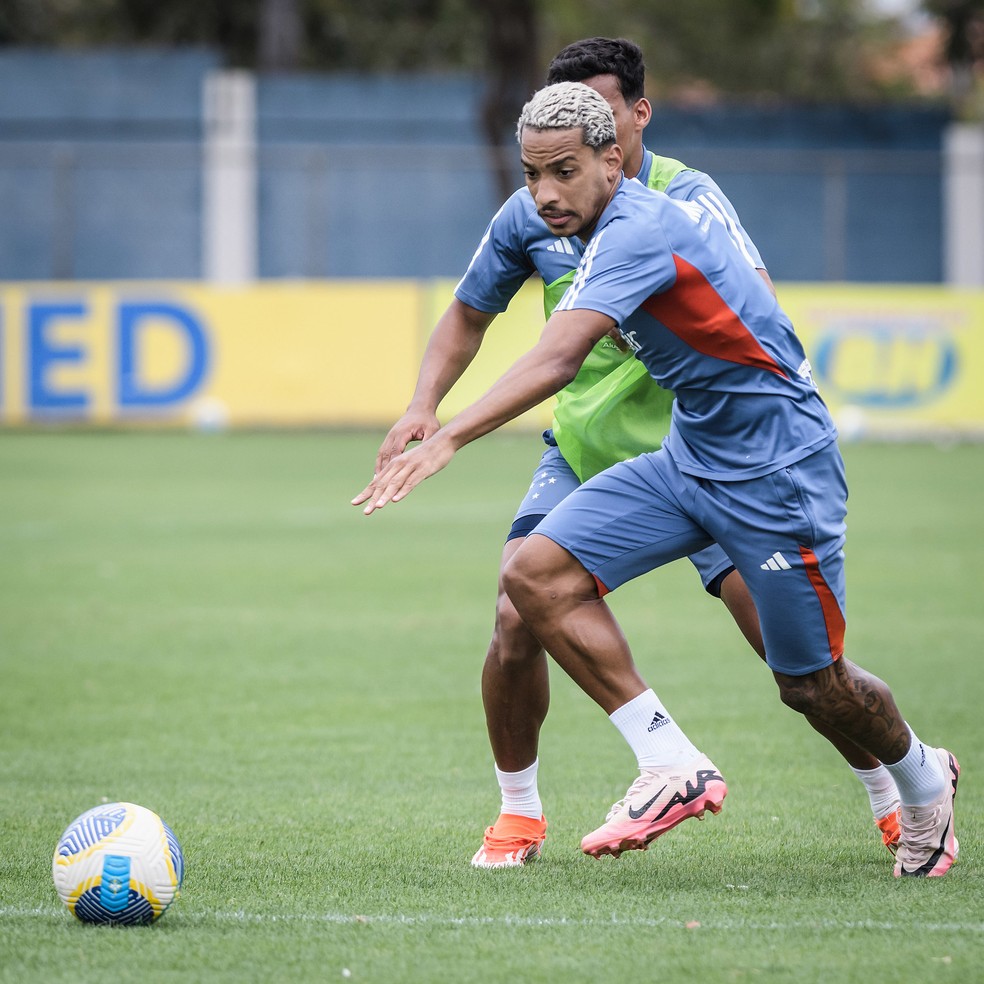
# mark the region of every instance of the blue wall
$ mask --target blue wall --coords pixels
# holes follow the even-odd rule
[[[942,109],[905,107],[726,107],[689,111],[657,106],[646,136],[648,146],[710,173],[728,194],[777,279],[936,282],[942,278],[942,135],[950,117]]]
[[[8,49],[0,53],[0,202],[5,230],[0,240],[0,279],[198,277],[201,269],[201,86],[205,73],[219,65],[217,54],[202,50],[69,53]]]
[[[462,272],[493,211],[497,208],[477,120],[481,84],[471,76],[403,77],[358,76],[261,78],[258,87],[258,134],[260,149],[260,268],[263,276],[407,277],[456,276]]]

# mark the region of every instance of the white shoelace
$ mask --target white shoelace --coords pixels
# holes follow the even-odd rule
[[[928,808],[910,808],[903,811],[903,831],[906,840],[910,846],[916,845],[920,847],[936,847],[940,819],[943,809],[942,803]]]
[[[610,821],[615,816],[624,810],[628,803],[636,793],[641,792],[645,787],[649,783],[654,779],[654,773],[642,772],[629,787],[624,797],[612,806],[606,817],[606,822]]]

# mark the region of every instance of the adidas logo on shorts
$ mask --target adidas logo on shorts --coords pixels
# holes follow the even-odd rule
[[[791,566],[786,560],[781,553],[777,551],[764,563],[760,565],[761,569],[766,570],[778,571],[783,570],[790,570]]]

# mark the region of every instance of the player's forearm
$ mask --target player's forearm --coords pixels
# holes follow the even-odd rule
[[[416,387],[408,408],[435,413],[440,403],[460,378],[474,359],[483,341],[484,332],[493,317],[454,302],[438,321],[426,347],[419,371]]]
[[[417,446],[389,460],[363,491],[352,500],[352,505],[364,505],[363,514],[369,515],[391,502],[399,501],[423,481],[446,466],[459,448],[494,429],[558,390],[572,378],[580,362],[574,363],[570,371],[564,368],[561,361],[534,350],[520,360],[479,400]]]
[[[482,398],[460,413],[441,432],[452,444],[455,450],[506,423],[557,393],[572,381],[595,343],[614,327],[614,321],[609,316],[587,309],[554,313],[549,319],[537,345],[513,364]]]
[[[519,360],[477,401],[457,415],[439,432],[456,450],[505,424],[557,393],[573,380],[583,359],[572,358],[562,353],[551,353],[540,345]]]

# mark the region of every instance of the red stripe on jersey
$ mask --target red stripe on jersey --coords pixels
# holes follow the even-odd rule
[[[824,578],[815,554],[807,548],[801,546],[799,549],[810,580],[820,602],[824,617],[832,659],[836,660],[843,655],[844,648],[845,620],[837,600]]]
[[[730,362],[765,369],[786,378],[786,374],[762,347],[749,330],[700,271],[681,257],[674,255],[677,278],[674,287],[665,292],[653,295],[640,306],[667,327],[670,331],[700,353]]]

